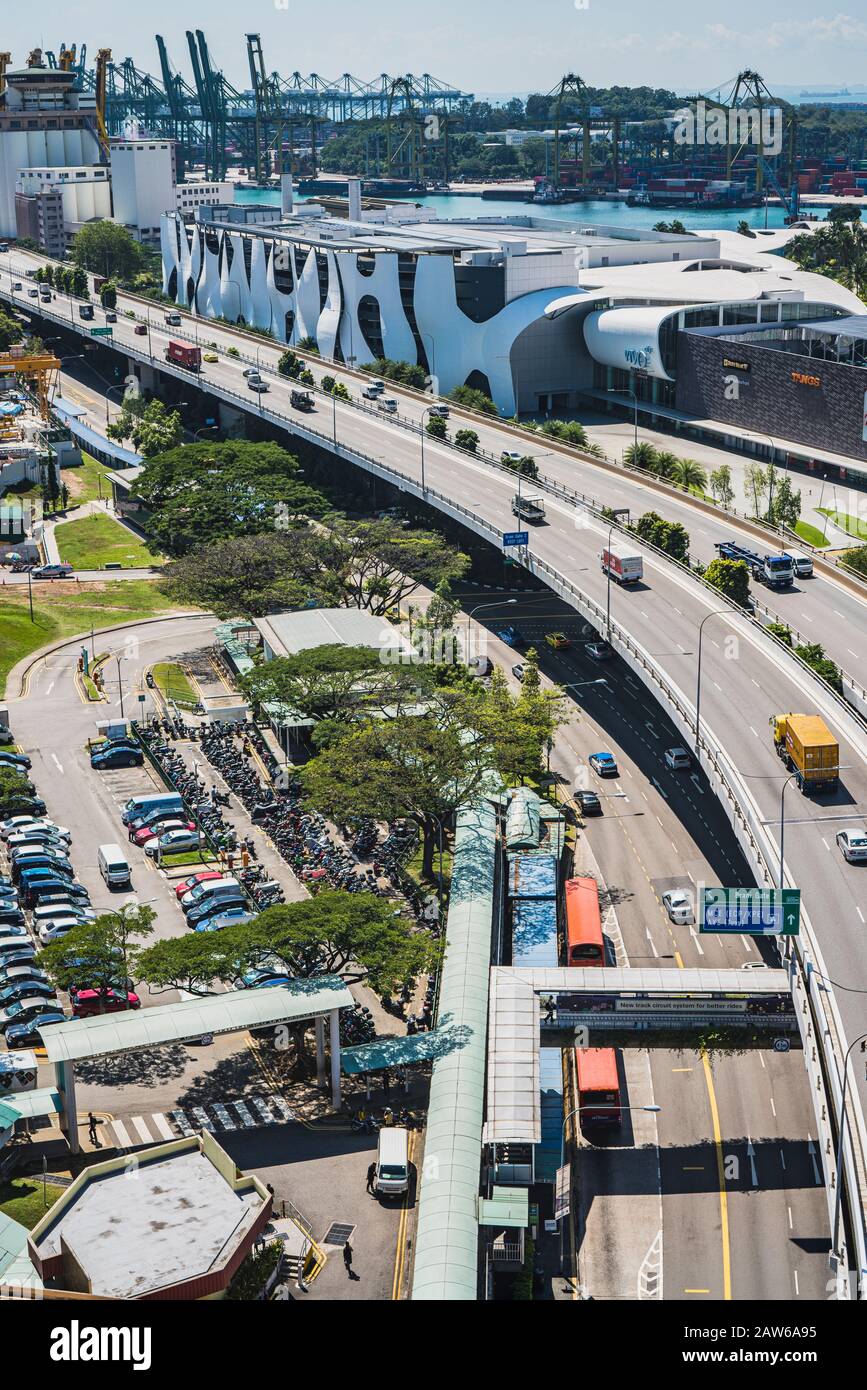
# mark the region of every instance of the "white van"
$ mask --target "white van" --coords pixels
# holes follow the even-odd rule
[[[127,861],[121,848],[115,844],[106,844],[100,846],[98,850],[98,864],[100,872],[105,882],[109,887],[126,885],[130,882],[131,872]]]
[[[406,1128],[384,1126],[379,1132],[375,1184],[377,1194],[385,1196],[400,1195],[409,1189],[408,1132]]]

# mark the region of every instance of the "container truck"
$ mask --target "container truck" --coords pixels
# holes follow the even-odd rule
[[[311,412],[314,408],[314,400],[310,393],[293,389],[290,393],[290,405],[295,408],[305,412]]]
[[[731,542],[714,543],[721,559],[744,562],[753,578],[773,589],[779,589],[792,586],[794,578],[794,562],[792,556],[785,553],[760,554]]]
[[[545,504],[543,496],[539,494],[518,494],[513,497],[511,509],[514,515],[526,521],[536,524],[543,522],[545,518]]]
[[[623,546],[612,543],[603,548],[600,557],[602,570],[621,584],[637,583],[643,579],[643,559],[640,554]]]
[[[774,715],[770,721],[777,753],[788,770],[794,773],[803,794],[811,794],[819,791],[832,792],[837,789],[839,781],[839,745],[821,717],[813,715],[787,713]]]
[[[201,368],[201,351],[199,347],[170,340],[165,351],[166,360],[194,372],[199,372]]]

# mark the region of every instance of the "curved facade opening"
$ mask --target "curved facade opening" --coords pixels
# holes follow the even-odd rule
[[[359,326],[363,337],[369,349],[375,358],[383,358],[385,354],[383,340],[380,307],[376,298],[370,295],[365,295],[359,300],[357,313]]]
[[[289,342],[294,328],[295,318],[295,311],[289,310],[285,313],[284,324],[286,341]]]

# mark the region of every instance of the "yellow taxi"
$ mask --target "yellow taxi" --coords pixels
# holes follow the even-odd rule
[[[563,632],[552,632],[546,634],[545,639],[547,644],[556,650],[568,649],[572,644]]]
[[[203,355],[203,361],[210,363],[214,363],[218,362],[218,355],[213,352],[205,352]]]

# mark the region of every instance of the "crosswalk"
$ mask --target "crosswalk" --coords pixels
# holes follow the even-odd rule
[[[103,1147],[112,1146],[123,1149],[189,1137],[205,1129],[213,1134],[233,1132],[293,1122],[295,1114],[281,1095],[272,1092],[265,1095],[248,1096],[241,1100],[224,1102],[173,1110],[167,1113],[157,1112],[111,1120],[100,1125],[99,1136]]]

